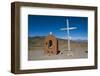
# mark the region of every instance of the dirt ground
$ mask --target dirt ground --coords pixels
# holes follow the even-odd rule
[[[44,54],[44,50],[33,50],[35,51],[31,50],[29,51],[28,54],[28,60],[48,60],[61,59],[74,59],[87,58],[88,56],[87,50],[86,49],[88,48],[83,48],[79,47],[77,48],[72,48],[71,52],[70,50],[69,52],[66,47],[66,50],[65,48],[61,49],[59,54],[55,55],[50,55]]]

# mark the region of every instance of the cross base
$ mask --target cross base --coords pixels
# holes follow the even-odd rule
[[[67,50],[66,54],[67,52],[67,56],[74,56],[73,51],[71,50]]]
[[[63,52],[68,56],[74,56],[74,54],[72,50],[69,50],[65,49],[61,52]]]

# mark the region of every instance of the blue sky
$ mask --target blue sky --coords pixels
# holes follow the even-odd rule
[[[72,39],[78,39],[87,40],[88,36],[88,18],[86,17],[78,17],[64,16],[50,16],[36,15],[28,15],[28,35],[29,37],[40,36],[47,36],[50,32],[54,33],[52,34],[58,38],[67,38],[67,31],[61,31],[60,29],[64,27],[66,27],[66,19],[70,20],[69,21],[69,27],[77,27],[77,29],[73,30],[70,31],[71,40]]]

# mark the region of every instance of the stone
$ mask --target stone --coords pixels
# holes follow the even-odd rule
[[[48,35],[45,39],[44,44],[44,53],[50,55],[54,55],[52,54],[56,55],[58,51],[58,41],[55,36],[54,36],[52,34]]]

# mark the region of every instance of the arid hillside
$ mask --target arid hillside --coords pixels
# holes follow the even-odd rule
[[[34,50],[32,51],[37,50],[43,50],[44,46],[44,44],[45,36],[40,36],[42,37],[38,36],[35,36],[37,37],[29,37],[28,43],[28,47],[29,51],[32,50],[30,51]],[[78,48],[79,47],[83,49],[88,49],[86,48],[87,46],[87,41],[85,40],[71,40],[71,49]],[[63,39],[61,39],[57,38],[58,42],[59,51],[60,50],[68,48],[67,47],[67,40]]]

